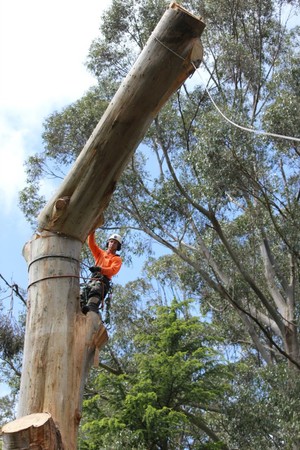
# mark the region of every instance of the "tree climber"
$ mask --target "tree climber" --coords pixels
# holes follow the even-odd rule
[[[86,315],[88,311],[99,312],[99,306],[103,307],[104,300],[111,286],[111,278],[119,272],[122,264],[122,260],[120,256],[115,253],[121,249],[122,241],[121,235],[113,234],[108,238],[106,245],[106,250],[101,249],[96,243],[95,238],[95,230],[88,237],[88,245],[94,257],[95,264],[96,265],[90,268],[92,275],[91,281],[84,287],[80,294],[82,307],[82,312]]]

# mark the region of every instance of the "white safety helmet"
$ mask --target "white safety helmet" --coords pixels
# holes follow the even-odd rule
[[[112,239],[117,241],[118,243],[117,251],[119,251],[121,249],[122,241],[122,237],[120,235],[116,234],[111,234],[113,235],[110,235],[107,241],[107,245],[108,245],[108,241]]]
[[[109,236],[108,240],[113,239],[119,242],[119,244],[122,244],[122,237],[120,235],[116,234],[111,234],[113,235]]]

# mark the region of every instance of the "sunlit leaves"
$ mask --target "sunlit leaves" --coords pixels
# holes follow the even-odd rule
[[[120,362],[123,358],[131,360],[131,364],[126,366],[126,373],[117,376],[103,371],[95,378],[93,386],[96,391],[85,403],[86,418],[82,430],[82,435],[89,439],[90,446],[95,441],[102,449],[110,436],[114,436],[117,440],[121,439],[125,446],[130,441],[132,446],[138,436],[140,445],[149,448],[153,446],[163,447],[165,442],[169,442],[169,448],[179,448],[189,442],[195,445],[211,441],[200,426],[194,426],[189,414],[193,416],[196,422],[205,424],[205,414],[202,410],[214,407],[221,398],[226,386],[227,369],[220,361],[218,355],[206,345],[215,342],[215,338],[204,338],[204,325],[195,317],[183,314],[182,310],[188,311],[189,302],[181,303],[174,302],[168,307],[159,307],[154,309],[148,326],[140,327],[132,338],[135,342],[130,354],[119,353]],[[121,433],[122,429],[126,430],[125,434]]]

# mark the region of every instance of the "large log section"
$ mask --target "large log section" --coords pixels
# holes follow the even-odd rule
[[[106,331],[95,314],[91,312],[85,317],[79,310],[79,284],[80,256],[82,245],[90,231],[96,227],[109,202],[117,182],[129,159],[148,129],[151,122],[164,104],[194,70],[194,64],[198,65],[202,57],[200,37],[204,28],[204,23],[173,2],[162,17],[137,61],[119,89],[59,190],[46,206],[39,216],[39,231],[23,249],[29,270],[28,308],[18,417],[49,412],[61,434],[64,449],[76,450],[77,435],[80,418],[84,383],[95,353],[107,339]],[[6,434],[5,442],[10,441]],[[22,448],[14,446],[5,448]]]
[[[75,238],[84,242],[89,232],[95,225],[108,204],[117,182],[130,157],[144,136],[151,122],[164,104],[194,70],[191,64],[191,56],[198,65],[202,57],[202,50],[199,38],[204,28],[203,22],[174,3],[165,13],[152,34],[140,56],[120,87],[78,158],[74,166],[56,194],[40,214],[39,223],[41,230],[52,230]]]

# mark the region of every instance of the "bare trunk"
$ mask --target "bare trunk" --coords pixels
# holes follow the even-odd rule
[[[28,311],[27,316],[23,366],[20,394],[18,417],[37,412],[50,412],[61,433],[65,449],[75,449],[78,429],[81,416],[81,408],[84,385],[88,371],[93,362],[95,350],[103,345],[107,340],[107,333],[98,316],[93,312],[85,316],[80,312],[79,291],[79,258],[82,245],[79,241],[52,233],[44,232],[40,235],[36,235],[24,248],[24,255],[27,261],[29,269]]]

